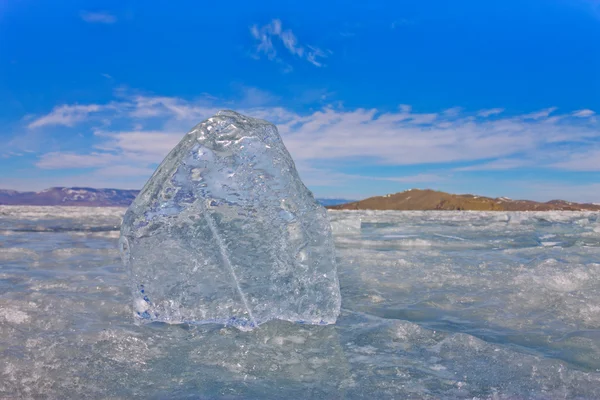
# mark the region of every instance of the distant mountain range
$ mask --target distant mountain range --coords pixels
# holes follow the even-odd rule
[[[71,188],[61,187],[55,187],[38,192],[20,192],[12,190],[0,190],[0,205],[28,205],[51,206],[61,205],[64,206],[116,206],[127,207],[134,199],[140,190],[99,189],[75,187]]]
[[[66,206],[106,206],[127,207],[135,198],[140,190],[102,189],[75,187],[70,188],[62,187],[55,187],[38,192],[22,192],[11,190],[4,190],[0,189],[0,205],[24,205],[55,206],[59,205]],[[339,199],[317,199],[322,205],[327,206],[335,205],[349,202],[351,200]]]
[[[431,190],[412,189],[404,192],[373,197],[362,200],[344,204],[327,206],[327,208],[337,210],[465,210],[488,211],[600,211],[600,204],[582,204],[559,200],[553,200],[545,203],[526,200],[513,200],[505,197],[493,198],[478,196],[469,194],[459,195]]]

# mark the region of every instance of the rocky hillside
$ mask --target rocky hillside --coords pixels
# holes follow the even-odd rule
[[[544,203],[525,200],[514,200],[507,198],[491,198],[467,194],[461,195],[451,194],[438,191],[413,189],[407,191],[364,199],[359,201],[338,205],[328,206],[328,209],[343,210],[455,210],[500,211],[578,211],[583,210],[600,211],[600,205],[574,203],[561,200],[554,200]]]

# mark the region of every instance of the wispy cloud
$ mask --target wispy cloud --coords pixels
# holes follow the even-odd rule
[[[595,112],[589,109],[582,109],[584,110],[579,110],[572,113],[573,116],[584,118],[594,116],[595,114]]]
[[[136,162],[147,163],[159,163],[167,154],[181,139],[186,132],[148,131],[120,131],[118,132],[96,132],[96,136],[105,139],[102,143],[96,146],[96,148],[105,151],[99,155],[108,154],[119,154],[125,159]],[[99,159],[99,161],[106,161],[108,166],[110,159]]]
[[[53,125],[61,125],[71,127],[78,123],[83,121],[92,113],[98,112],[107,107],[95,104],[83,105],[79,105],[63,105],[55,107],[50,113],[34,120],[27,125],[30,129]]]
[[[500,115],[501,108],[472,112],[457,108],[431,113],[421,113],[406,105],[399,106],[396,111],[383,111],[376,109],[345,109],[338,105],[330,105],[309,113],[301,113],[282,107],[275,106],[268,92],[242,86],[241,91],[246,94],[247,101],[229,102],[207,96],[193,101],[175,97],[145,95],[124,92],[108,104],[68,105],[57,106],[48,114],[29,122],[29,127],[42,131],[44,127],[61,124],[67,129],[83,124],[90,127],[94,146],[82,152],[49,152],[40,156],[36,167],[44,169],[92,168],[96,176],[107,176],[119,166],[125,175],[149,173],[192,126],[215,113],[224,104],[241,112],[276,123],[287,147],[294,158],[303,177],[310,184],[339,185],[359,179],[404,183],[439,182],[447,178],[449,172],[487,171],[526,168],[573,171],[600,171],[600,124],[593,118],[581,118],[579,110],[560,113],[554,108],[522,115]],[[422,165],[420,173],[388,177],[376,176],[372,177],[345,174],[343,166],[349,164],[375,167]],[[314,165],[329,165],[329,169],[317,169]],[[468,167],[460,166],[470,162]]]
[[[514,158],[504,158],[471,166],[455,168],[454,171],[497,171],[513,169],[532,166],[533,163],[532,160],[526,160]]]
[[[494,108],[490,109],[480,110],[477,114],[478,117],[482,117],[485,118],[502,113],[505,110],[502,108]]]
[[[317,58],[325,58],[329,55],[326,52],[316,47],[312,46],[307,46],[309,49],[306,56],[306,60],[312,64],[318,67],[322,67],[324,64]]]
[[[532,119],[537,120],[549,117],[550,113],[551,114],[558,109],[555,107],[551,107],[539,111],[523,115],[522,118],[525,119]]]
[[[315,168],[309,163],[300,160],[297,164],[298,169],[304,182],[312,186],[336,186],[341,187],[347,185],[349,181],[355,183],[362,182],[385,181],[405,184],[441,182],[447,179],[447,175],[439,174],[422,174],[398,176],[372,176],[356,174],[350,174],[325,168]],[[360,194],[352,198],[361,198]]]
[[[166,118],[184,121],[195,120],[202,118],[211,113],[218,111],[216,107],[207,103],[210,99],[193,102],[174,97],[119,94],[119,100],[104,104],[93,104],[81,105],[77,104],[57,106],[48,114],[35,118],[27,124],[28,128],[33,129],[51,126],[61,126],[72,127],[80,123],[104,121],[104,125],[109,124],[111,119],[120,118],[140,119],[157,118]],[[268,95],[261,91],[250,88],[244,88],[243,93],[248,102],[255,102],[266,101]]]
[[[551,165],[551,167],[559,169],[578,171],[600,171],[600,145],[595,148],[588,151],[584,151],[580,153],[567,156],[565,160],[557,162]]]
[[[443,111],[443,114],[448,117],[452,117],[460,115],[460,114],[463,110],[463,108],[461,107],[453,107]]]
[[[377,177],[376,180],[382,180],[403,183],[421,183],[438,182],[446,178],[437,174],[417,174],[413,175],[390,177]],[[373,177],[364,177],[368,179],[373,179]]]
[[[79,16],[86,22],[91,23],[113,24],[117,21],[117,17],[107,12],[96,12],[82,11]]]
[[[64,152],[51,152],[42,155],[40,159],[36,164],[39,167],[45,169],[54,169],[83,168],[88,168],[101,167],[113,164],[120,159],[116,155],[104,152],[103,153],[93,152],[89,154],[79,154]]]
[[[274,19],[269,23],[260,27],[256,24],[250,27],[250,32],[252,36],[257,42],[255,50],[256,51],[255,58],[260,58],[261,54],[265,56],[270,60],[280,63],[288,70],[292,67],[285,62],[279,55],[277,47],[278,42],[291,55],[307,61],[315,66],[320,67],[324,65],[321,59],[326,58],[330,52],[311,45],[301,45],[298,39],[291,29],[283,29],[282,22],[278,19]]]
[[[94,174],[102,176],[138,176],[146,178],[154,172],[154,168],[147,167],[149,163],[137,158],[125,157],[119,153],[98,152],[94,152],[87,154],[79,154],[64,152],[51,152],[43,155],[35,165],[42,169],[70,169],[74,167],[81,169],[94,169]],[[131,165],[132,162],[145,165]],[[160,156],[166,155],[161,153]]]
[[[217,111],[215,107],[206,106],[200,103],[195,104],[178,98],[161,96],[152,96],[138,95],[127,99],[119,104],[119,109],[127,111],[130,117],[137,118],[167,117],[182,120],[186,120],[202,118],[208,113]]]
[[[253,87],[241,85],[237,87],[240,93],[240,97],[238,102],[240,106],[247,108],[248,107],[255,107],[266,106],[272,104],[276,104],[280,100],[279,96],[274,95],[266,91]],[[310,95],[310,93],[306,93],[306,95]]]
[[[23,153],[19,152],[10,151],[6,152],[0,153],[0,158],[6,158],[19,157],[23,156]]]

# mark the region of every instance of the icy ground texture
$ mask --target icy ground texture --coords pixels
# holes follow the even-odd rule
[[[344,308],[335,325],[319,326],[272,321],[248,333],[214,324],[195,326],[154,323],[142,326],[131,325],[131,295],[116,246],[119,233],[115,227],[125,209],[30,207],[0,207],[0,399],[515,399],[600,399],[600,216],[592,213],[348,212],[331,212]]]
[[[326,210],[318,204],[299,178],[295,166],[273,124],[229,111],[222,111],[194,127],[168,155],[126,212],[121,230],[120,246],[124,263],[131,275],[135,310],[139,320],[146,322],[158,321],[172,323],[222,323],[246,330],[273,319],[321,325],[334,323],[340,311],[341,300],[335,262],[333,238]]]

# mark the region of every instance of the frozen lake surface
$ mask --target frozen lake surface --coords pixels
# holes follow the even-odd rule
[[[373,398],[564,399],[600,399],[600,216],[596,213],[562,212],[538,213],[430,212],[330,212],[336,243],[343,309],[336,326],[309,326],[273,321],[250,333],[212,325],[194,327],[159,323],[135,327],[126,275],[116,247],[123,208],[0,207],[0,398],[111,398],[190,399]]]

